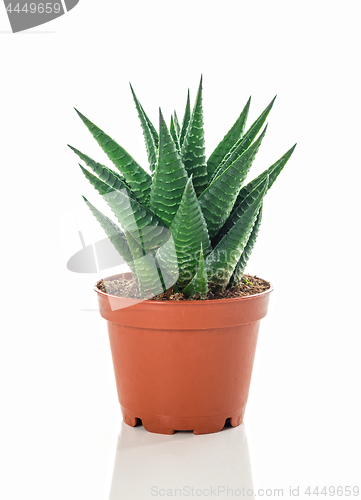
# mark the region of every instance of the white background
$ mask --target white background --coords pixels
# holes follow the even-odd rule
[[[299,498],[307,498],[306,487],[361,486],[360,439],[360,242],[360,14],[359,1],[243,1],[204,2],[82,0],[74,10],[59,19],[28,32],[11,34],[5,11],[0,5],[1,84],[0,112],[2,313],[1,344],[1,499],[151,499],[150,486],[225,485],[254,484],[255,488],[283,488],[287,499],[289,487],[300,487]],[[266,136],[250,176],[258,175],[297,141],[296,151],[266,198],[261,232],[247,270],[271,281],[275,286],[268,315],[262,323],[245,423],[249,447],[244,441],[244,426],[207,437],[182,432],[172,437],[151,435],[141,429],[122,428],[122,439],[116,451],[121,424],[105,324],[97,312],[81,311],[97,307],[92,286],[98,276],[69,273],[65,261],[80,247],[77,231],[83,229],[87,245],[95,238],[95,228],[82,220],[82,193],[95,203],[100,199],[81,175],[75,155],[65,146],[68,142],[104,163],[106,158],[74,112],[73,105],[121,143],[141,164],[147,163],[143,140],[128,84],[130,80],[146,111],[156,123],[159,104],[167,117],[175,108],[182,116],[188,86],[193,103],[201,72],[204,78],[205,129],[208,155],[235,120],[247,99],[252,94],[250,124],[277,93]]]

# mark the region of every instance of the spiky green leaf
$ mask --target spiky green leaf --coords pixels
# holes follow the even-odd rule
[[[291,156],[296,146],[296,144],[291,148],[278,160],[270,167],[243,188],[241,190],[235,204],[234,209],[238,214],[241,217],[250,202],[252,196],[252,192],[255,193],[258,187],[268,176],[269,180],[268,185],[267,192],[275,181],[278,176]],[[262,216],[262,206],[259,213],[254,227],[248,242],[231,278],[230,283],[233,285],[239,283],[255,244],[258,234]],[[232,213],[229,223],[225,225],[222,232],[228,230],[237,219]]]
[[[177,150],[180,151],[179,139],[175,123],[173,115],[171,117],[170,129],[170,133],[172,137]]]
[[[113,191],[113,188],[93,174],[87,170],[80,164],[79,165],[84,175],[98,192],[102,196],[107,194],[108,193]]]
[[[231,277],[230,282],[232,286],[236,285],[240,282],[245,269],[247,264],[256,242],[258,235],[262,219],[263,207],[263,201],[260,208],[258,213],[256,221],[249,238],[247,243],[237,264]]]
[[[166,238],[169,231],[155,214],[142,205],[136,200],[130,197],[126,189],[118,191],[112,191],[102,196],[108,204],[123,228],[127,230],[141,247],[145,253],[155,253],[156,251]]]
[[[240,115],[232,127],[224,137],[212,153],[208,159],[207,164],[208,182],[212,179],[214,173],[226,155],[240,138],[242,137],[249,111],[251,99],[250,97]]]
[[[181,131],[179,122],[176,111],[175,110],[173,115],[174,121],[174,123],[178,138],[180,137],[180,135]]]
[[[226,287],[241,256],[245,248],[252,231],[254,225],[265,193],[267,189],[268,177],[259,190],[258,194],[241,217],[237,221],[219,242],[207,258],[206,263],[208,276],[210,281],[218,285],[222,290]]]
[[[172,222],[180,204],[185,186],[188,179],[187,173],[181,160],[178,152],[160,110],[160,130],[158,159],[151,190],[150,205],[152,211],[169,227]]]
[[[264,181],[267,176],[269,176],[269,180],[268,189],[269,190],[286,164],[290,158],[296,146],[296,144],[286,152],[283,156],[267,169],[241,189],[234,205],[233,212],[249,194],[252,191],[262,182]]]
[[[83,196],[85,202],[113,245],[117,251],[123,258],[124,260],[130,268],[132,272],[135,272],[135,269],[133,261],[133,257],[127,241],[127,239],[124,233],[113,221],[103,214],[95,207]]]
[[[237,206],[231,214],[217,235],[212,240],[212,246],[215,247],[221,240],[238,221],[240,219],[244,216],[245,213],[258,197],[260,192],[267,186],[265,193],[266,194],[268,189],[269,183],[269,178],[266,176],[261,183],[258,184]]]
[[[190,94],[188,88],[187,100],[184,114],[182,123],[182,127],[179,135],[179,139],[180,147],[182,147],[189,123],[191,115]]]
[[[241,187],[258,151],[266,131],[266,126],[264,130],[254,143],[225,170],[214,180],[200,196],[199,200],[207,225],[210,238],[214,238],[227,220],[231,212]]]
[[[95,161],[72,146],[68,145],[68,147],[78,155],[80,159],[84,161],[86,165],[90,167],[97,176],[104,182],[114,189],[121,189],[125,188],[129,189],[129,187],[126,183],[124,178],[119,173],[114,171],[107,167]]]
[[[138,200],[145,205],[149,205],[150,192],[151,186],[151,177],[124,149],[82,114],[76,110],[78,114],[86,126],[103,150],[118,169],[123,176]]]
[[[156,148],[157,150],[158,146],[159,139],[157,130],[155,128],[145,112],[143,107],[141,105],[141,109],[144,115],[148,125],[150,131],[152,135],[153,139]]]
[[[135,93],[131,84],[130,86],[133,97],[137,111],[140,120],[147,151],[149,165],[152,172],[154,171],[156,163],[157,149],[157,145],[154,139],[154,135],[155,130],[145,112],[138,99]],[[152,133],[151,127],[153,127],[154,131]]]
[[[228,154],[226,155],[214,174],[212,181],[218,176],[242,154],[251,144],[260,130],[273,106],[276,96],[275,96],[269,105],[265,109],[257,119],[251,126],[247,132],[238,140]]]
[[[197,271],[191,282],[183,289],[183,293],[187,296],[193,296],[196,294],[202,299],[204,299],[209,291],[207,274],[204,259],[202,246],[201,246],[198,265]]]
[[[182,160],[189,175],[193,175],[193,184],[197,195],[200,195],[207,185],[207,169],[205,153],[205,146],[203,124],[202,90],[202,77],[198,89],[197,97],[182,146],[181,151]]]
[[[179,272],[178,284],[182,287],[191,281],[196,272],[198,261],[198,253],[202,244],[205,255],[207,255],[211,249],[206,223],[203,216],[192,182],[190,177],[184,190],[181,202],[170,228],[174,244],[176,255],[169,250],[170,244],[162,246],[157,253],[157,257],[162,266],[174,274]]]
[[[133,257],[133,263],[142,298],[151,298],[165,291],[164,288],[154,255],[149,253],[144,253],[141,247],[133,237],[131,233],[127,231],[125,231],[126,238]]]
[[[120,190],[116,190],[89,172],[80,165],[84,174],[93,186],[97,189],[109,206],[123,228],[129,232],[145,253],[154,253],[165,240],[170,232],[155,214],[139,203],[136,199],[132,198],[130,191],[125,188]]]
[[[171,232],[170,235],[165,241],[162,245],[157,251],[156,256],[157,263],[163,277],[168,277],[168,281],[172,284],[166,287],[168,288],[176,283],[179,277],[179,268],[178,264],[177,253],[174,240]]]

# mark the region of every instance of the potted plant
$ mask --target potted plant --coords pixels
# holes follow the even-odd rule
[[[108,203],[121,227],[104,215],[84,197],[86,203],[116,249],[133,272],[106,278],[95,285],[101,314],[107,321],[118,394],[124,421],[133,427],[140,419],[146,429],[152,432],[171,434],[178,430],[191,430],[197,434],[216,432],[222,429],[227,418],[234,427],[242,422],[247,400],[260,321],[266,314],[272,285],[264,280],[242,275],[256,240],[262,217],[263,199],[294,151],[295,145],[260,175],[244,186],[245,180],[266,132],[267,125],[260,131],[274,103],[274,99],[245,133],[245,127],[250,105],[250,98],[235,123],[207,160],[205,156],[201,80],[193,109],[190,105],[189,91],[183,121],[179,124],[175,111],[168,128],[160,110],[158,133],[131,88],[143,132],[149,161],[150,173],[143,169],[122,147],[78,111],[79,116],[117,169],[111,169],[95,161],[75,148],[70,147],[92,171],[80,166],[84,175]]]

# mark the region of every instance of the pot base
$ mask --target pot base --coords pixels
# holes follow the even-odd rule
[[[160,434],[173,434],[177,431],[193,431],[194,434],[207,434],[221,431],[225,425],[228,418],[232,427],[238,427],[243,421],[245,407],[235,411],[218,415],[213,415],[201,417],[174,417],[154,415],[148,415],[134,412],[121,406],[123,421],[128,425],[133,427],[137,425],[139,418],[143,426],[147,431]]]

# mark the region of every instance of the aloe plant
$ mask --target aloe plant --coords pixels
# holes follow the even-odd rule
[[[179,122],[176,111],[171,117],[169,129],[160,110],[158,132],[147,115],[131,86],[131,90],[143,132],[149,164],[149,172],[142,168],[125,149],[77,110],[81,119],[116,168],[112,169],[95,161],[75,148],[69,146],[90,170],[80,165],[83,174],[109,205],[120,226],[103,214],[84,197],[85,202],[119,253],[137,278],[142,296],[147,298],[172,288],[190,296],[206,297],[210,284],[221,291],[240,282],[257,237],[261,223],[264,197],[293,153],[296,144],[260,175],[244,185],[247,176],[266,133],[265,121],[274,103],[275,97],[245,133],[250,104],[250,97],[234,124],[210,156],[206,160],[203,120],[202,77],[193,108],[191,108],[189,90],[183,119]]]

